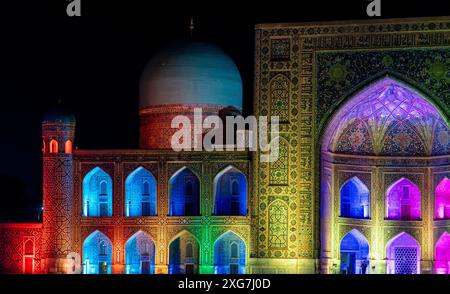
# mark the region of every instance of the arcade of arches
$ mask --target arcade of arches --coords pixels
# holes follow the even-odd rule
[[[450,182],[446,175],[447,156],[450,152],[450,129],[436,107],[420,94],[399,81],[389,78],[383,78],[360,91],[346,101],[332,118],[324,134],[322,143],[321,212],[321,266],[323,272],[348,273],[352,274],[375,273],[411,274],[425,272],[447,273],[450,260],[447,253],[449,249],[448,233],[439,229],[450,217]],[[438,230],[437,235],[429,230],[429,223]]]
[[[236,116],[253,101],[243,101],[243,84],[238,68],[231,57],[215,45],[196,42],[175,42],[155,55],[144,68],[139,85],[139,145],[134,149],[85,150],[75,139],[76,119],[67,109],[57,108],[45,115],[42,122],[43,208],[39,223],[0,223],[0,273],[67,273],[76,270],[87,274],[118,273],[138,274],[187,273],[315,274],[319,273],[372,274],[450,273],[450,141],[449,42],[449,17],[432,17],[424,19],[373,20],[324,23],[259,24],[255,27],[254,116],[260,118],[275,116],[280,118],[279,135],[269,134],[279,139],[278,160],[268,163],[261,160],[266,153],[262,147],[255,151],[173,151],[171,141],[176,130],[171,127],[174,118],[182,114],[196,126],[194,109],[200,107],[203,115]],[[76,267],[66,266],[75,259]],[[124,97],[124,103],[130,104],[130,97]]]

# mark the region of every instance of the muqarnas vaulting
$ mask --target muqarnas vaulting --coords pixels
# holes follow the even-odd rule
[[[390,273],[396,274],[450,273],[450,90],[450,17],[436,18],[294,24],[264,24],[256,25],[254,115],[280,116],[280,158],[274,163],[259,162],[259,152],[175,152],[170,148],[172,118],[180,114],[193,118],[193,108],[201,107],[204,115],[238,115],[242,110],[242,84],[239,71],[230,57],[215,45],[193,42],[174,43],[152,58],[142,76],[140,87],[140,147],[135,150],[86,150],[73,148],[75,136],[75,117],[63,109],[56,109],[48,113],[43,119],[43,223],[6,223],[0,225],[0,270],[6,273],[67,273],[77,271],[88,274],[113,273],[145,274],[160,273],[337,273],[355,274]]]

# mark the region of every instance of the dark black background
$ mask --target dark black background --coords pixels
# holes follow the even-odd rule
[[[275,22],[302,22],[336,20],[369,19],[366,13],[367,0],[325,1],[321,0],[273,1],[140,1],[116,1],[82,0],[82,16],[69,18],[65,11],[68,0],[4,2],[0,7],[0,196],[2,200],[0,207],[0,220],[37,220],[42,197],[41,136],[40,122],[43,113],[59,100],[77,116],[76,145],[81,149],[91,149],[138,148],[138,87],[140,75],[146,63],[155,51],[165,43],[179,37],[188,37],[189,16],[195,16],[194,39],[216,43],[231,55],[240,69],[244,85],[244,112],[251,115],[253,95],[254,25],[258,23]],[[449,1],[418,1],[382,0],[382,18],[450,15]]]

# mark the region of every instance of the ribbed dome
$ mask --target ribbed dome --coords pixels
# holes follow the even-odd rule
[[[165,48],[150,60],[142,76],[140,84],[140,108],[158,105],[181,104],[210,104],[232,106],[242,110],[242,83],[240,74],[234,62],[224,51],[217,47],[206,43],[192,42],[188,43],[177,43]]]

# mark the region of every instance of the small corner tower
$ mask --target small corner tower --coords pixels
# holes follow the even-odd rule
[[[72,148],[74,140],[75,124],[75,117],[60,106],[45,114],[42,123],[43,149],[43,248],[43,271],[46,273],[66,273],[71,270],[68,267],[67,256],[72,250],[72,237],[73,205],[72,207],[73,193]]]

